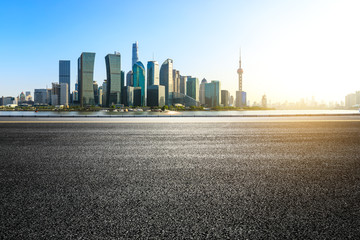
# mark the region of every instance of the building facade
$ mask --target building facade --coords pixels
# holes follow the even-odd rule
[[[139,61],[133,65],[133,74],[134,86],[135,88],[140,87],[141,89],[141,98],[140,103],[136,102],[135,101],[135,90],[138,91],[136,90],[138,89],[134,89],[134,104],[139,104],[134,106],[146,106],[147,102],[147,89],[145,75],[145,68],[143,64]]]
[[[180,76],[180,93],[187,95],[186,94],[186,88],[187,76]]]
[[[153,85],[159,85],[159,65],[157,61],[148,61],[147,66],[147,86],[149,87]]]
[[[220,98],[221,92],[221,88],[220,81],[211,81],[210,83],[206,83],[205,86],[205,105],[208,107],[215,107],[219,106],[221,101]]]
[[[194,77],[188,77],[187,82],[187,95],[199,102],[199,82],[198,78]]]
[[[82,107],[90,105],[95,105],[95,102],[93,88],[93,77],[94,71],[95,53],[85,52],[83,52],[79,58],[78,61],[78,76],[79,100],[80,104]]]
[[[131,71],[129,71],[126,76],[126,86],[133,86],[133,72]]]
[[[199,100],[201,105],[205,105],[205,84],[207,84],[207,80],[204,78],[201,82],[200,86],[199,95]]]
[[[147,106],[159,106],[161,107],[165,105],[165,86],[159,85],[152,85],[148,87],[147,92],[148,92],[147,97]]]
[[[180,72],[178,70],[174,69],[173,70],[173,92],[180,92]]]
[[[173,91],[173,61],[172,59],[168,59],[166,60],[165,60],[160,69],[160,85],[166,86],[165,87],[165,104],[168,105],[169,105],[169,93]]]
[[[47,89],[34,89],[34,104],[39,105],[48,105],[48,96],[47,96],[48,94]]]
[[[68,84],[68,94],[69,98],[68,102],[70,102],[70,88],[71,84],[70,77],[70,60],[59,60],[59,84],[64,83]]]
[[[229,106],[230,94],[228,90],[221,90],[221,105],[225,107]]]
[[[121,104],[121,92],[123,85],[122,87],[121,70],[121,54],[116,52],[115,54],[108,54],[105,58],[107,77],[107,90],[106,88],[107,94],[107,101],[106,105],[110,107],[110,106],[118,104]]]

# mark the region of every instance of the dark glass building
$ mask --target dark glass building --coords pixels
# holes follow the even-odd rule
[[[59,60],[59,83],[66,83],[68,84],[68,88],[69,104],[70,102],[70,67],[70,60]]]
[[[107,76],[107,90],[106,88],[107,96],[107,101],[106,105],[110,107],[110,106],[118,104],[121,104],[121,92],[123,85],[122,86],[121,67],[121,57],[120,53],[116,53],[114,54],[109,54],[105,57]]]
[[[147,106],[159,106],[161,107],[165,105],[165,87],[161,85],[152,85],[148,87],[147,92]]]
[[[93,77],[94,69],[95,53],[85,52],[83,52],[79,58],[78,61],[78,75],[79,101],[81,106],[95,105],[94,93],[93,88]]]
[[[229,106],[230,94],[228,90],[221,90],[221,104],[225,107]]]
[[[218,81],[211,81],[210,83],[206,83],[205,86],[205,105],[207,105],[207,107],[216,107],[220,105],[221,89],[220,82]]]
[[[197,101],[199,101],[199,82],[198,78],[194,77],[188,77],[186,87],[187,87],[186,94]]]

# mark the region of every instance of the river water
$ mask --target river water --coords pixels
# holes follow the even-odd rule
[[[253,110],[251,111],[180,111],[154,112],[146,111],[142,112],[138,111],[128,112],[108,112],[104,111],[90,112],[79,112],[75,111],[71,112],[45,111],[36,112],[32,111],[0,111],[0,116],[34,116],[32,117],[40,116],[56,116],[60,117],[73,116],[91,116],[95,117],[99,116],[103,117],[108,116],[114,116],[112,117],[121,116],[139,116],[137,117],[146,116],[210,116],[254,116],[277,115],[317,115],[321,114],[325,115],[340,114],[356,114],[360,112],[357,110]]]

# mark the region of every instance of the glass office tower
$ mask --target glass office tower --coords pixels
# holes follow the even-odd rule
[[[133,81],[134,87],[140,87],[141,89],[141,100],[138,106],[146,106],[147,100],[146,95],[147,97],[147,91],[145,77],[145,68],[143,64],[139,61],[133,65]]]
[[[147,66],[147,85],[148,87],[154,85],[159,85],[159,65],[157,61],[148,61]]]
[[[211,83],[205,83],[205,103],[207,106],[208,107],[216,107],[220,105],[221,89],[220,81],[211,81]]]
[[[166,86],[165,87],[165,102],[167,106],[169,103],[169,93],[173,91],[173,60],[171,59],[167,59],[162,65],[160,71],[160,85]]]
[[[93,88],[93,77],[94,69],[95,53],[85,52],[84,51],[78,59],[78,75],[79,101],[81,106],[95,105],[94,93]]]
[[[106,92],[107,90],[106,106],[110,107],[110,106],[118,104],[121,104],[121,92],[123,85],[122,87],[121,66],[121,57],[120,53],[116,53],[114,54],[108,54],[105,58],[106,67],[107,75],[107,87]]]
[[[69,98],[68,101],[70,104],[70,60],[59,60],[59,83],[67,83],[68,85],[68,94]]]
[[[187,82],[187,95],[191,97],[197,101],[199,101],[199,82],[198,78],[194,77],[188,77]]]

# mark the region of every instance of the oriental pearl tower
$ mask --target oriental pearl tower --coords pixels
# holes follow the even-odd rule
[[[238,75],[238,80],[239,86],[238,91],[242,92],[242,79],[243,69],[241,67],[241,51],[240,49],[239,63],[239,67],[237,71]]]

